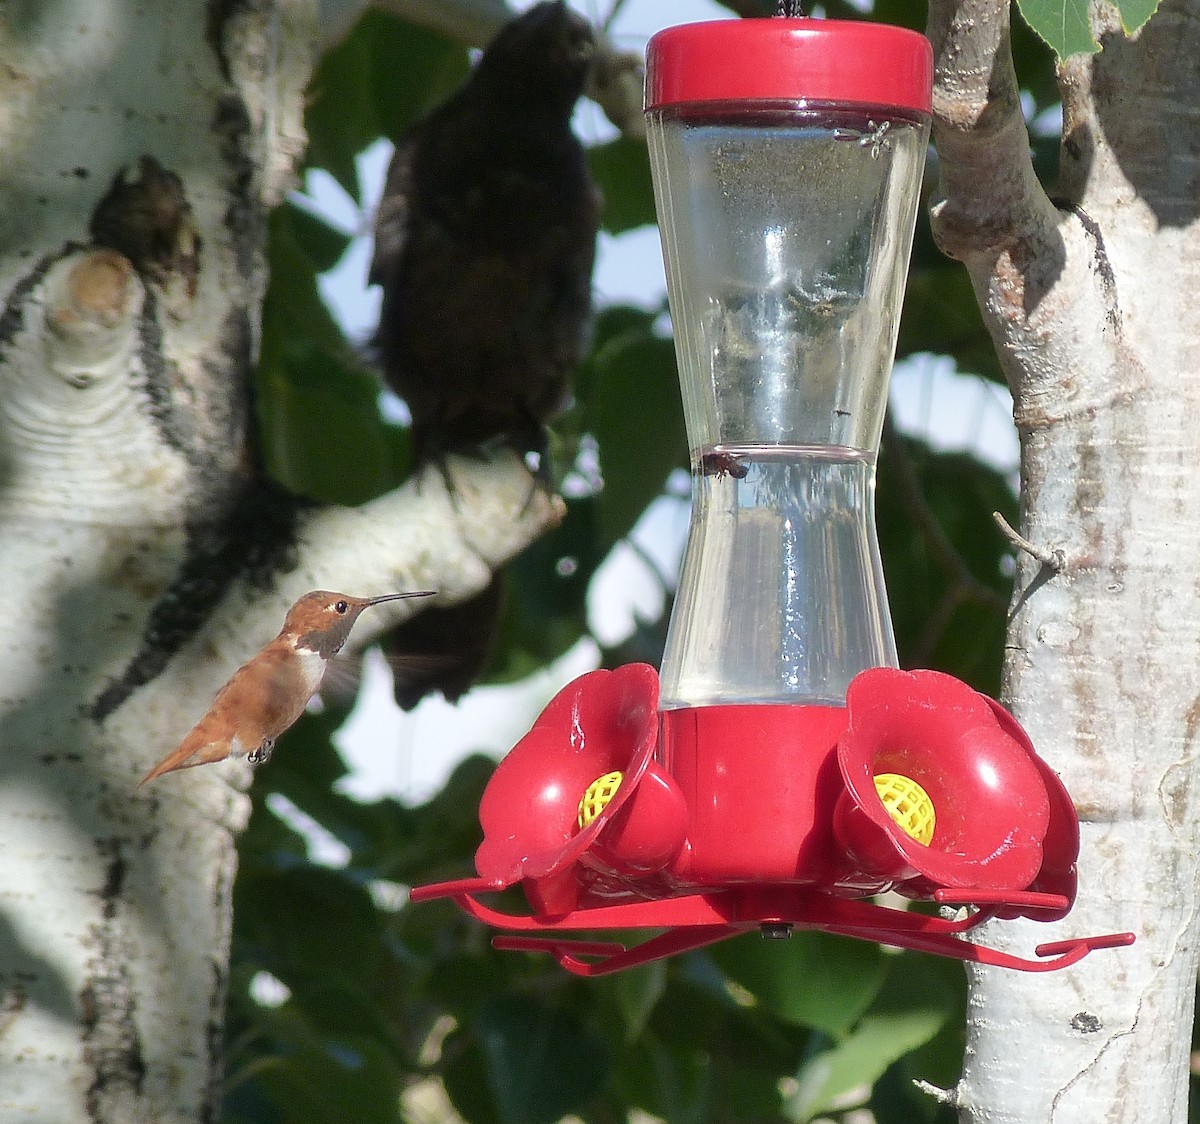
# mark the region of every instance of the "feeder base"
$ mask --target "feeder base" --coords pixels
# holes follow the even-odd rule
[[[955,921],[789,886],[745,886],[660,900],[623,903],[579,909],[561,915],[541,917],[506,913],[481,902],[478,895],[504,888],[482,879],[468,879],[415,888],[412,893],[414,903],[448,896],[470,916],[506,932],[492,939],[494,948],[550,953],[564,969],[581,976],[604,975],[716,943],[755,928],[774,936],[793,930],[817,930],[986,965],[1042,973],[1070,966],[1094,950],[1127,946],[1135,942],[1134,933],[1121,932],[1040,944],[1034,950],[1035,959],[1023,958],[963,939],[964,934],[1008,908],[1061,910],[1065,902],[1054,895],[1029,892],[998,894],[981,892],[973,903],[970,892],[936,892],[933,899],[941,905],[975,905],[973,912]],[[640,929],[666,930],[631,948],[616,942],[592,941],[567,935],[574,932]]]

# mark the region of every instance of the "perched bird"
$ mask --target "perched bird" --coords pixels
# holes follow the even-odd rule
[[[432,591],[390,594],[371,598],[356,598],[336,592],[314,591],[303,595],[289,610],[280,634],[237,670],[216,695],[208,711],[174,751],[170,753],[141,779],[139,786],[167,772],[244,755],[255,764],[267,761],[276,740],[298,719],[321,684],[331,659],[340,651],[361,611],[375,604],[404,598],[430,596]]]
[[[505,25],[484,52],[463,86],[411,128],[398,144],[377,216],[371,281],[382,285],[383,301],[375,345],[386,383],[405,400],[412,418],[413,451],[417,462],[505,435],[524,451],[543,448],[543,424],[567,404],[571,374],[586,347],[591,309],[591,280],[601,199],[591,179],[584,149],[570,128],[573,109],[584,88],[595,49],[590,25],[561,2],[541,3]]]
[[[590,26],[562,2],[540,3],[506,25],[489,45],[462,87],[410,129],[398,144],[377,215],[371,280],[382,285],[384,299],[374,345],[386,383],[404,399],[411,414],[414,460],[418,465],[499,437],[524,452],[545,450],[544,424],[568,404],[571,374],[586,349],[591,315],[591,280],[601,200],[590,176],[585,150],[571,130],[571,115],[588,79],[596,48]],[[396,700],[407,709],[435,689],[454,701],[478,677],[490,650],[502,609],[502,588],[495,582],[477,598],[461,605],[433,608],[390,633],[381,646],[402,672],[396,678]]]

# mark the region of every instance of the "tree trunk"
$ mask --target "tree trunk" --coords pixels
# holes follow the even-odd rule
[[[318,509],[296,503],[261,477],[252,423],[251,376],[265,276],[263,245],[267,209],[282,197],[303,142],[301,114],[316,14],[304,3],[261,0],[221,3],[64,0],[12,6],[0,43],[0,213],[4,215],[0,267],[0,569],[6,578],[0,629],[0,854],[0,1123],[206,1122],[218,1118],[222,1028],[236,834],[247,816],[246,766],[218,765],[171,776],[138,791],[136,779],[180,740],[233,669],[277,632],[290,601],[314,586],[366,594],[435,587],[447,604],[479,592],[493,571],[558,516],[559,505],[533,486],[524,465],[512,455],[452,464],[457,491],[451,500],[438,471],[357,509]],[[413,601],[377,608],[357,626],[359,641],[419,608]]]
[[[1097,953],[1072,969],[1039,978],[984,968],[973,971],[965,1076],[954,1094],[964,1121],[1177,1123],[1186,1119],[1189,1043],[1197,960],[1197,792],[1193,779],[1200,706],[1195,674],[1200,660],[1200,338],[1193,304],[1200,287],[1199,184],[1200,8],[1193,0],[1167,0],[1135,39],[1126,40],[1112,7],[1092,5],[1103,54],[1073,57],[1059,68],[1065,115],[1059,194],[1051,202],[1034,179],[1008,48],[1007,2],[935,0],[929,28],[938,60],[935,133],[946,197],[934,214],[942,247],[966,263],[1010,381],[1022,447],[1022,532],[1040,558],[1020,549],[1006,664],[1006,700],[1072,793],[1081,820],[1080,893],[1073,913],[1057,926],[1006,923],[989,928],[988,943],[1025,948],[1060,936],[1130,929],[1139,942],[1130,949]]]

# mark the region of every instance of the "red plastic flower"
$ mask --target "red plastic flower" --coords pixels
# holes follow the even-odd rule
[[[485,838],[475,854],[478,875],[499,887],[525,879],[544,884],[538,898],[549,896],[568,904],[575,894],[554,892],[559,879],[590,847],[620,870],[636,873],[661,868],[682,844],[687,816],[677,786],[651,760],[657,738],[658,675],[648,664],[631,664],[612,671],[593,671],[571,682],[550,701],[529,732],[501,762],[484,792],[479,812]],[[580,801],[594,781],[618,771],[622,776],[610,798],[585,826],[579,827]]]
[[[475,918],[510,931],[496,947],[550,951],[569,971],[599,975],[713,943],[764,923],[822,930],[998,966],[1043,971],[1072,964],[1094,949],[1132,944],[1133,934],[1117,933],[1040,945],[1033,961],[963,940],[963,934],[993,916],[1056,920],[1074,903],[1078,823],[1066,791],[1008,711],[957,680],[937,672],[872,668],[852,680],[845,708],[811,707],[813,723],[780,720],[779,707],[729,706],[667,723],[662,756],[678,773],[668,773],[654,758],[659,729],[657,673],[645,664],[585,675],[560,691],[496,771],[480,803],[485,839],[475,855],[479,877],[413,888],[413,901],[450,896]],[[953,920],[852,900],[892,885],[909,896],[980,907]],[[634,949],[612,941],[564,940],[561,933],[589,929],[661,929]],[[533,915],[505,912],[477,898],[521,881]],[[776,784],[769,810],[759,797]]]
[[[1038,758],[1024,732],[1005,709],[951,676],[931,671],[904,672],[875,667],[854,678],[847,693],[849,723],[838,744],[838,762],[847,791],[835,807],[835,836],[857,862],[889,879],[906,895],[924,897],[938,890],[999,892],[1036,891],[1074,899],[1078,832],[1076,816],[1067,793],[1053,772]],[[928,802],[931,813],[922,823],[931,836],[924,842],[911,824],[907,830],[885,804],[878,781],[883,777],[899,778]],[[1011,906],[997,911],[1007,917],[1022,912],[1048,920],[1057,913],[1044,907]]]

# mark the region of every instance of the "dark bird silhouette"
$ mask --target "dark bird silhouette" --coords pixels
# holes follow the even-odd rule
[[[429,692],[438,691],[453,704],[476,682],[486,669],[502,619],[506,592],[503,572],[497,574],[480,594],[450,606],[434,606],[400,625],[385,637],[382,646],[392,666],[395,700],[404,710],[412,710]]]
[[[465,82],[451,97],[410,128],[397,147],[377,216],[371,279],[384,289],[380,321],[374,344],[385,381],[405,400],[411,415],[414,461],[418,465],[501,437],[523,453],[545,451],[544,425],[569,402],[571,374],[586,349],[591,315],[591,279],[601,201],[589,173],[585,150],[570,128],[573,111],[588,79],[596,45],[589,24],[560,2],[540,3],[499,31]],[[500,616],[503,594],[498,582],[464,605],[431,608],[385,637],[383,649],[406,672],[397,676],[396,699],[408,709],[434,689],[456,700],[482,672]]]
[[[404,398],[411,414],[414,456],[418,464],[453,448],[470,447],[503,435],[525,450],[542,448],[542,426],[567,404],[572,371],[586,347],[591,308],[590,286],[601,199],[589,175],[585,151],[570,127],[572,112],[587,80],[595,45],[589,24],[560,2],[540,3],[501,29],[460,89],[407,132],[397,147],[377,216],[371,280],[383,286],[383,302],[375,345],[386,383]]]

